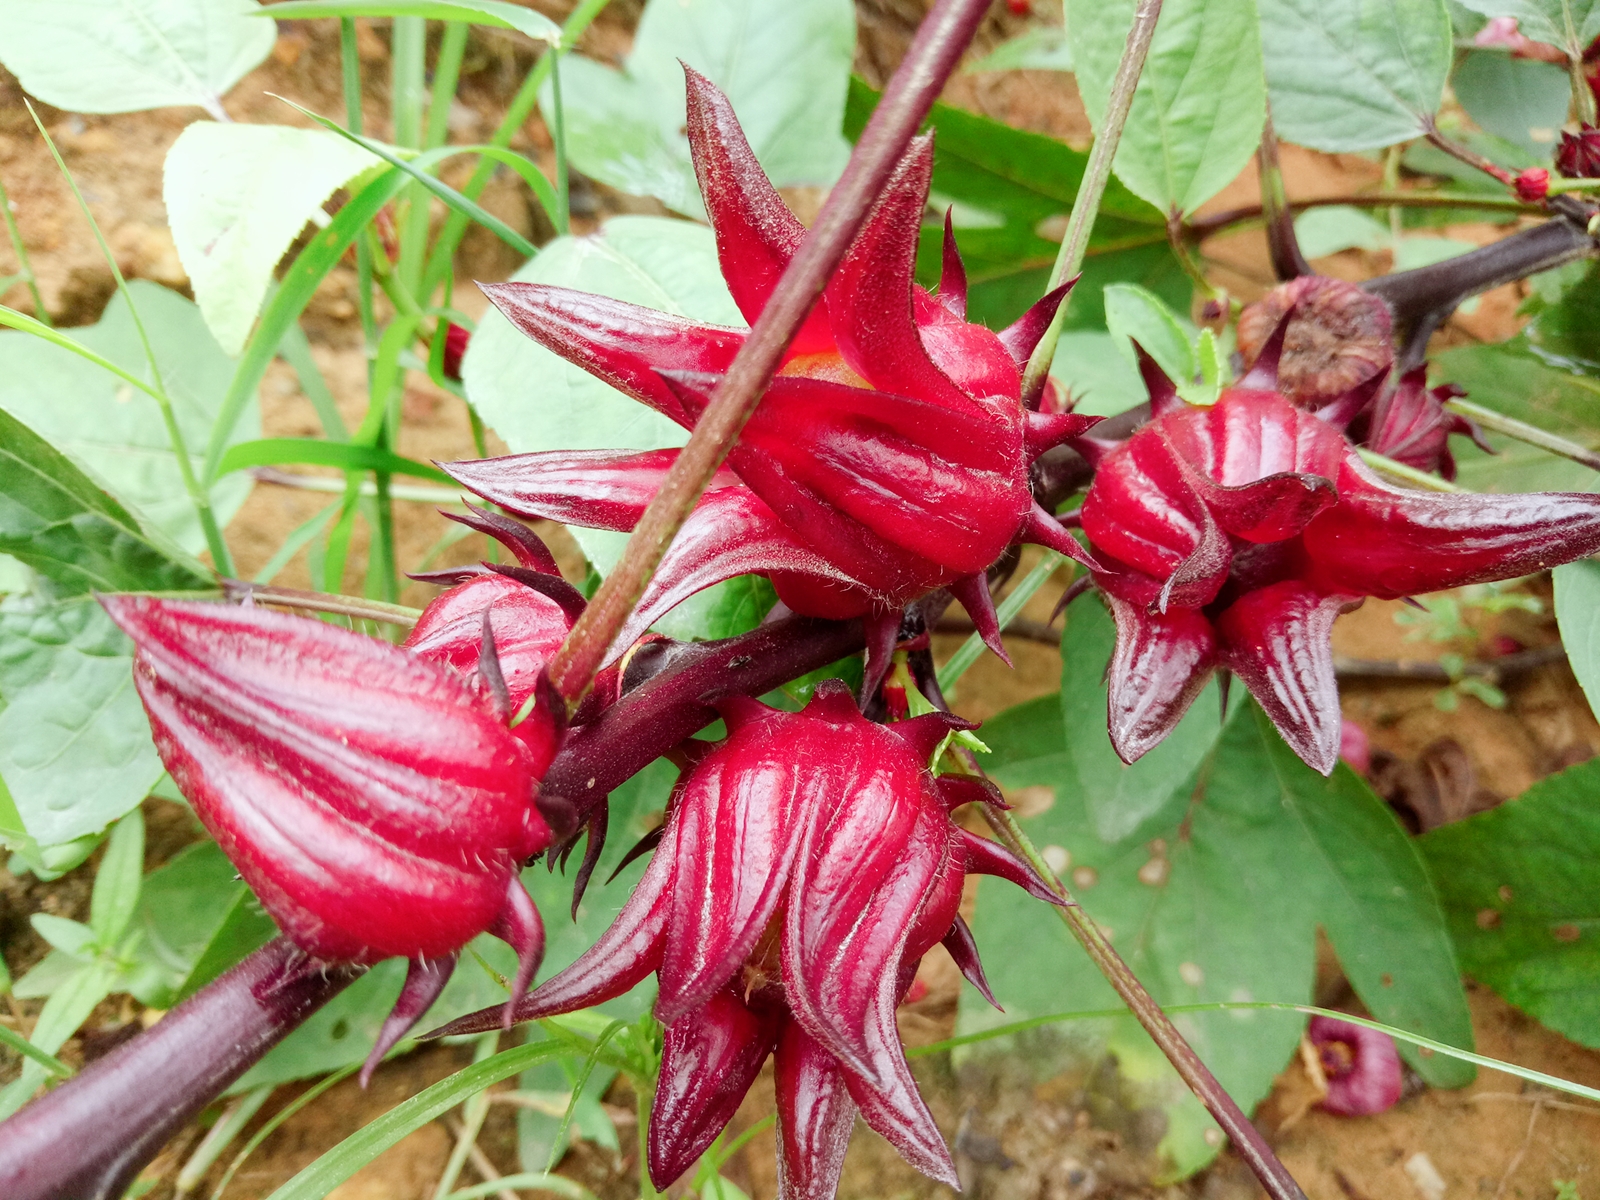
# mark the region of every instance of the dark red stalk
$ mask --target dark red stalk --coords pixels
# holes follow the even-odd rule
[[[1300,250],[1294,228],[1294,214],[1287,201],[1275,131],[1269,114],[1265,122],[1258,157],[1258,168],[1270,257],[1275,274],[1281,282],[1314,272]]]
[[[0,1195],[9,1200],[116,1200],[164,1143],[302,1022],[361,974],[361,969],[321,968],[280,936],[176,1008],[146,1032],[113,1050],[6,1122],[0,1135]]]
[[[926,17],[811,230],[788,267],[693,432],[631,536],[623,558],[601,586],[549,668],[551,680],[569,703],[576,703],[587,690],[667,548],[757,406],[784,353],[810,311],[975,32],[990,0],[940,0]]]

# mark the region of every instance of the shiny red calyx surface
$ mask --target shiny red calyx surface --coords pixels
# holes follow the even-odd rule
[[[1063,288],[999,335],[966,320],[966,277],[948,227],[944,271],[937,297],[913,283],[916,248],[931,177],[932,141],[923,137],[910,148],[805,325],[719,476],[664,559],[615,652],[686,595],[739,573],[764,572],[788,606],[805,615],[837,618],[892,613],[928,591],[978,577],[1011,543],[1024,539],[1077,550],[1059,526],[1032,503],[1028,467],[1036,455],[1085,431],[1097,418],[1028,412],[1020,401],[1020,371],[1064,294]],[[692,428],[748,333],[558,287],[510,283],[485,287],[495,305],[523,333],[686,428]],[[727,285],[745,317],[754,322],[806,232],[763,174],[724,95],[710,81],[687,69],[689,140]],[[593,527],[631,530],[677,454],[669,450],[638,453],[559,452],[453,464],[448,470],[464,485],[512,512]]]
[[[939,714],[883,727],[865,720],[842,685],[822,684],[803,713],[785,713],[742,698],[722,705],[730,736],[686,774],[673,800],[656,854],[616,922],[587,953],[514,1006],[518,1021],[570,1011],[619,995],[653,972],[660,978],[656,1014],[668,1026],[648,1148],[652,1178],[664,1188],[691,1166],[729,1119],[769,1054],[776,1054],[782,1194],[787,1197],[831,1198],[852,1121],[857,1111],[919,1170],[954,1186],[954,1164],[912,1080],[896,1030],[894,1013],[925,953],[942,940],[970,979],[985,988],[969,932],[957,913],[965,874],[1001,875],[1047,900],[1056,897],[1005,849],[963,831],[948,815],[953,806],[985,794],[964,776],[933,777],[925,764],[946,733],[967,723]],[[446,1028],[446,1033],[493,1026],[500,1014],[493,1009]]]
[[[1274,391],[1271,373],[1260,365],[1208,409],[1171,401],[1158,405],[1160,415],[1101,459],[1080,515],[1097,561],[1092,574],[1117,619],[1118,639],[1110,673],[1109,722],[1113,745],[1131,763],[1167,735],[1216,667],[1229,669],[1245,683],[1301,758],[1325,773],[1332,771],[1339,750],[1340,716],[1329,638],[1333,618],[1370,596],[1394,599],[1465,584],[1514,578],[1600,550],[1600,495],[1558,493],[1515,495],[1442,494],[1398,488],[1375,476],[1335,427]]]

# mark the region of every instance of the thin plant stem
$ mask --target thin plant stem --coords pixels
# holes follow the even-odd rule
[[[342,79],[347,129],[358,135],[363,133],[362,86],[355,21],[352,17],[340,18]],[[376,343],[376,336],[372,286],[373,280],[371,253],[366,238],[357,238],[355,244],[358,290],[358,302],[365,349],[368,357],[370,379],[371,359]]]
[[[504,149],[527,120],[537,103],[540,89],[554,67],[554,57],[569,50],[605,7],[610,0],[582,0],[562,25],[560,44],[546,49],[530,70],[488,143]],[[435,243],[423,289],[430,293],[451,269],[454,253],[471,222],[462,213],[451,211]],[[491,159],[482,158],[461,191],[468,199],[477,200],[493,174],[495,165]]]
[[[340,1082],[359,1071],[360,1064],[356,1062],[328,1075],[272,1116],[250,1139],[241,1149],[229,1165],[217,1187],[212,1193],[211,1200],[221,1200],[228,1186],[239,1169],[259,1145],[284,1122]]]
[[[199,520],[217,573],[231,576],[233,563],[205,490],[201,487],[150,339],[122,271],[89,207],[54,142],[29,100],[24,100],[29,112],[95,237],[104,258],[113,273],[119,292],[128,308],[146,359],[153,387],[147,390],[156,399],[183,485]]]
[[[1294,227],[1294,215],[1288,203],[1275,130],[1269,112],[1265,119],[1258,157],[1258,168],[1270,257],[1274,271],[1280,282],[1313,273],[1299,246]]]
[[[391,112],[394,145],[408,149],[421,149],[423,135],[423,111],[426,93],[425,78],[426,20],[419,17],[397,17],[393,19],[391,59]],[[413,183],[405,187],[406,211],[400,234],[400,249],[396,269],[412,295],[418,294],[422,280],[429,222],[431,198],[421,184]]]
[[[427,119],[422,148],[431,149],[444,145],[448,137],[450,110],[459,80],[460,70],[470,28],[465,21],[446,22],[434,70],[434,79],[429,98]]]
[[[24,241],[21,236],[4,183],[0,180],[0,217],[3,217],[20,271],[33,299],[36,319],[48,326],[52,325],[52,320],[44,304]]]
[[[1468,490],[1434,475],[1422,471],[1375,452],[1362,447],[1354,447],[1357,454],[1366,464],[1375,470],[1395,480],[1423,490],[1446,493],[1462,493]]]
[[[1538,206],[1525,204],[1513,197],[1478,194],[1427,193],[1383,191],[1371,193],[1332,196],[1298,201],[1285,201],[1285,208],[1296,214],[1315,208],[1330,207],[1448,209],[1476,209],[1534,215],[1541,211]],[[1265,206],[1255,205],[1236,208],[1194,219],[1183,227],[1188,240],[1203,240],[1217,234],[1263,222],[1266,217]]]
[[[204,1176],[275,1090],[275,1084],[264,1084],[236,1098],[228,1104],[199,1145],[184,1163],[175,1182],[174,1195],[180,1197],[186,1195],[198,1187]]]
[[[654,1096],[653,1090],[644,1080],[634,1079],[633,1083],[636,1095],[637,1133],[637,1142],[639,1161],[638,1173],[639,1179],[640,1200],[656,1200],[661,1195],[656,1190],[650,1177],[647,1151],[650,1114]]]
[[[1508,187],[1515,187],[1516,177],[1511,172],[1479,154],[1445,136],[1429,117],[1424,123],[1424,135],[1432,145],[1454,158],[1490,176]]]
[[[1046,549],[1040,562],[1006,595],[997,608],[996,615],[999,628],[1003,631],[1065,560],[1064,556]],[[938,683],[942,691],[949,692],[960,678],[982,654],[985,648],[981,637],[974,632],[937,672]]]
[[[567,235],[570,231],[569,174],[562,88],[559,70],[560,52],[552,54],[550,80],[552,96],[551,117],[551,129],[555,158],[557,209],[554,221],[558,235]]]
[[[984,804],[984,816],[1002,842],[1026,859],[1036,872],[1067,902],[1055,911],[1126,1005],[1231,1141],[1273,1200],[1306,1200],[1302,1190],[1246,1116],[1196,1054],[1114,948],[1098,925],[1086,914],[1009,811]],[[968,770],[977,766],[968,754]]]
[[[1075,197],[1062,244],[1049,278],[1048,289],[1059,287],[1080,270],[1096,215],[1111,173],[1111,167],[1162,6],[1162,0],[1139,0],[1119,67],[1114,78],[1105,117],[1093,145],[1078,192]],[[1036,395],[1044,385],[1061,331],[1068,302],[1063,302],[1029,359],[1021,388],[1024,399]]]
[[[1590,449],[1537,427],[1468,401],[1454,399],[1445,403],[1447,409],[1469,418],[1486,429],[1537,447],[1595,470],[1600,470],[1600,455]]]
[[[352,596],[261,585],[245,580],[223,579],[221,585],[228,599],[241,603],[248,602],[302,610],[328,613],[405,627],[413,626],[420,617],[421,610],[385,602]]]
[[[269,467],[251,468],[251,474],[260,482],[303,490],[341,495],[346,489],[345,482],[335,478],[296,474]],[[396,500],[442,505],[458,506],[462,503],[460,494],[447,489],[417,485],[393,485],[390,490],[391,497]],[[376,486],[370,480],[360,484],[360,495],[376,495]]]
[[[816,303],[822,290],[971,39],[988,7],[988,0],[940,0],[924,20],[815,223],[784,272],[765,307],[630,538],[620,562],[605,579],[551,663],[549,677],[565,699],[574,706],[586,692],[665,551],[751,416],[787,347]]]
[[[505,1176],[453,1192],[446,1200],[475,1200],[513,1189],[518,1190],[552,1192],[569,1200],[596,1200],[594,1194],[575,1181],[550,1173],[521,1173]]]

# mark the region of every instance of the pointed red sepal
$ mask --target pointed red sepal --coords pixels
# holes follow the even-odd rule
[[[603,802],[595,806],[586,823],[587,834],[584,857],[574,877],[570,914],[573,921],[577,921],[578,911],[590,881],[598,865],[607,837],[609,806]]]
[[[725,723],[730,734],[738,731],[750,724],[770,719],[773,712],[771,708],[752,697],[740,694],[730,694],[716,698],[714,705]]]
[[[683,63],[687,95],[687,118],[685,128],[701,194],[716,238],[720,267],[737,306],[753,326],[783,272],[805,236],[806,230],[785,204],[759,164],[725,94],[706,77]],[[810,315],[788,351],[788,357],[833,351],[834,345],[825,310],[820,304]]]
[[[1034,350],[1053,320],[1059,308],[1079,279],[1075,277],[1047,293],[1014,322],[999,333],[998,337],[1020,370],[1025,368]]]
[[[611,926],[578,959],[530,993],[510,1002],[511,1022],[517,1023],[591,1007],[624,994],[656,969],[661,959],[676,843],[666,839],[665,850],[656,854]],[[504,1028],[507,1005],[497,1005],[466,1015],[424,1035],[425,1040]]]
[[[479,285],[492,302],[519,330],[554,353],[687,428],[693,427],[655,372],[665,369],[725,373],[746,337],[746,331],[702,323],[603,296],[548,285],[512,282]]]
[[[1014,884],[1036,898],[1058,906],[1066,906],[1066,900],[1046,884],[1025,862],[1014,855],[1005,847],[964,830],[957,830],[956,837],[965,855],[965,872],[996,876]]]
[[[1073,413],[1058,413],[1026,412],[1025,417],[1025,451],[1030,461],[1046,451],[1080,436],[1099,423],[1104,418]]]
[[[1218,484],[1200,472],[1191,472],[1189,477],[1207,511],[1226,534],[1257,544],[1283,541],[1300,533],[1318,516],[1335,506],[1339,499],[1334,483],[1323,476],[1300,472],[1286,472],[1267,476],[1250,483],[1231,487]]]
[[[868,705],[891,668],[903,617],[902,610],[875,610],[866,614],[865,625],[864,672],[859,702],[862,709]]]
[[[774,1057],[774,1079],[778,1119],[778,1200],[834,1200],[857,1109],[848,1092],[837,1061],[794,1021],[785,1022]]]
[[[386,1019],[359,1074],[359,1085],[365,1091],[374,1071],[388,1053],[421,1018],[439,997],[454,971],[459,956],[456,952],[431,960],[413,959],[408,964],[407,974],[396,1002]]]
[[[926,766],[933,753],[951,732],[978,729],[978,724],[952,713],[944,712],[932,712],[908,720],[895,722],[883,727],[905,743],[920,764]]]
[[[540,914],[519,878],[514,875],[508,882],[505,905],[489,931],[512,947],[518,954],[518,968],[515,974],[510,995],[513,1001],[519,999],[526,993],[543,958],[545,943],[545,932]],[[509,1030],[512,1023],[511,1004],[503,1006],[503,1029]]]
[[[437,510],[441,516],[492,537],[513,553],[520,565],[549,575],[560,576],[560,570],[547,545],[531,529],[519,522],[489,510],[467,503],[462,514],[443,509]]]
[[[845,1065],[842,1072],[846,1088],[866,1124],[891,1144],[908,1164],[926,1176],[955,1190],[960,1190],[959,1178],[947,1147],[919,1092],[901,1053],[894,1074],[884,1086],[877,1086]]]
[[[951,593],[967,612],[985,646],[1008,666],[1012,664],[1003,642],[1002,633],[985,574],[974,574],[962,578],[948,586]]]
[[[957,407],[973,403],[933,362],[925,348],[913,314],[912,294],[916,251],[932,170],[932,138],[925,135],[914,140],[881,193],[880,197],[825,291],[830,322],[845,362],[876,388]]]
[[[1292,749],[1310,766],[1328,776],[1339,759],[1341,716],[1330,639],[1334,618],[1360,604],[1360,597],[1322,594],[1292,579],[1247,593],[1217,617],[1216,625],[1223,642],[1222,661],[1250,690]]]
[[[1026,517],[1016,539],[1024,543],[1042,545],[1090,569],[1099,569],[1099,565],[1092,556],[1057,520],[1035,501]]]
[[[752,777],[770,777],[793,767],[772,754],[771,740],[748,726],[732,736],[721,752],[687,775],[669,818],[674,823],[675,867],[655,1011],[658,1021],[671,1026],[711,999],[752,952],[779,907],[810,814],[794,800],[798,788],[775,786],[769,804],[751,805],[746,790]]]
[[[1199,610],[1179,608],[1160,615],[1150,612],[1146,604],[1126,602],[1109,591],[1103,593],[1117,623],[1117,641],[1108,672],[1108,724],[1113,747],[1124,762],[1131,764],[1165,738],[1200,693],[1217,661],[1218,649],[1212,625]]]
[[[1181,409],[1185,403],[1178,394],[1177,386],[1154,359],[1137,340],[1133,338],[1132,342],[1140,375],[1148,394],[1152,420]]]
[[[509,455],[498,458],[441,463],[439,467],[467,489],[521,517],[547,519],[588,528],[631,532],[680,452],[676,448],[643,452],[613,451],[562,451]],[[713,478],[710,489],[739,485],[738,477],[724,467]]]
[[[493,573],[514,580],[527,588],[548,598],[558,606],[569,621],[575,623],[587,607],[587,602],[580,591],[557,574],[551,574],[520,566],[485,562],[484,566]]]
[[[1234,386],[1240,389],[1274,392],[1278,390],[1279,368],[1289,327],[1297,311],[1297,305],[1291,305],[1266,339],[1259,354],[1248,371]]]
[[[751,1009],[730,989],[722,989],[699,1008],[670,1025],[665,1032],[648,1133],[647,1158],[650,1177],[656,1188],[663,1192],[690,1169],[731,1120],[776,1042],[784,1020],[781,1010]]]
[[[982,803],[1000,810],[1008,810],[1012,807],[1005,799],[999,787],[985,777],[954,773],[939,776],[933,785],[949,811],[970,803]]]
[[[456,950],[491,924],[521,858],[549,844],[549,831],[529,802],[539,776],[529,750],[502,722],[488,697],[452,670],[382,641],[314,621],[262,609],[119,595],[100,598],[104,608],[137,646],[133,681],[149,715],[157,749],[180,790],[286,935],[310,955],[334,963],[372,963],[391,956],[437,958]]]
[[[958,915],[942,942],[965,979],[998,1011],[1004,1012],[1003,1007],[999,1005],[988,983],[980,960],[976,941],[970,928],[963,918]]]
[[[847,685],[841,679],[829,678],[821,681],[816,685],[804,711],[805,715],[843,725],[859,725],[862,721],[860,710]],[[761,706],[770,716],[773,710]]]
[[[938,301],[954,316],[965,321],[967,311],[967,275],[953,230],[952,209],[947,208],[944,222],[941,273],[938,290]]]
[[[1384,386],[1388,377],[1386,372],[1378,371],[1314,411],[1318,418],[1341,432],[1347,431],[1352,421],[1368,409],[1374,398]]]

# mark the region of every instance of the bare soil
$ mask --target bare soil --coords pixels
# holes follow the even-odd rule
[[[1351,1121],[1308,1108],[1311,1084],[1297,1062],[1289,1064],[1255,1119],[1314,1200],[1551,1200],[1559,1179],[1600,1190],[1600,1111],[1489,1071],[1461,1092],[1417,1089],[1385,1115]],[[1232,1154],[1186,1184],[1157,1188],[1141,1130],[1091,1117],[1087,1076],[1065,1076],[1035,1086],[1020,1069],[957,1077],[944,1057],[917,1060],[918,1076],[957,1155],[967,1192],[996,1200],[1057,1200],[1164,1195],[1226,1200],[1256,1195],[1255,1181]],[[1600,730],[1569,670],[1558,662],[1511,680],[1503,711],[1465,697],[1451,714],[1435,706],[1436,683],[1350,679],[1342,686],[1346,713],[1369,731],[1376,754],[1375,782],[1402,805],[1455,818],[1516,794],[1547,773],[1600,752]],[[126,273],[185,291],[188,285],[165,225],[160,169],[167,148],[195,112],[167,110],[118,116],[85,116],[42,110]],[[93,322],[112,292],[112,279],[27,115],[17,83],[0,71],[0,168],[50,311],[63,325]],[[271,1134],[226,1189],[227,1200],[262,1197],[355,1129],[468,1061],[465,1048],[436,1046],[384,1067],[367,1093],[346,1080]],[[329,21],[286,26],[270,59],[235,88],[226,104],[236,120],[301,123],[299,115],[266,94],[273,91],[330,116],[339,114],[336,32]],[[1071,76],[1045,72],[956,77],[947,101],[1082,146],[1090,132]],[[1600,1054],[1571,1044],[1474,984],[1470,998],[1481,1051],[1587,1084],[1600,1086]],[[348,419],[359,418],[364,371],[355,316],[353,272],[337,269],[319,291],[305,320],[316,358]],[[410,1200],[431,1197],[455,1140],[449,1116],[415,1132],[331,1194],[337,1200]],[[475,34],[451,131],[457,141],[478,141],[490,130],[532,56],[525,45],[489,30]],[[0,947],[18,974],[46,950],[26,921],[33,912],[86,915],[92,863],[48,885],[0,872]],[[981,719],[1058,686],[1060,657],[1050,645],[1014,639],[1015,670],[986,656],[961,683],[961,711]],[[326,502],[318,492],[262,483],[227,530],[242,576],[260,568],[289,532]],[[462,405],[416,376],[406,392],[401,452],[421,459],[471,457],[474,448]],[[608,1098],[623,1140],[619,1154],[580,1142],[560,1167],[606,1200],[636,1195],[632,1099],[620,1085]],[[1453,647],[1407,639],[1393,605],[1370,602],[1335,627],[1336,653],[1364,659],[1427,660]],[[842,1197],[923,1197],[946,1191],[910,1171],[881,1139],[861,1128],[850,1148]],[[901,56],[924,0],[859,0],[861,74],[880,83]],[[1261,234],[1248,231],[1212,238],[1202,247],[1212,280],[1248,302],[1273,283]],[[1288,147],[1284,162],[1291,197],[1343,195],[1372,184],[1379,167],[1362,157],[1317,155]],[[923,963],[926,996],[901,1010],[907,1043],[928,1044],[953,1031],[959,976],[939,949]],[[261,389],[266,436],[312,435],[319,426],[293,374],[279,362]],[[62,1055],[74,1063],[97,1055],[157,1016],[117,996],[103,1004]],[[1500,289],[1438,335],[1447,342],[1501,339],[1515,330],[1516,286]],[[469,280],[503,279],[517,264],[497,241],[475,233],[459,255],[457,303],[482,304]],[[363,21],[361,46],[370,127],[382,136],[387,90],[387,32]],[[403,504],[396,520],[401,563],[416,564],[448,529],[429,506]],[[583,51],[615,62],[627,51],[639,4],[617,0],[584,38]],[[730,1177],[757,1199],[775,1194],[771,1131],[758,1135],[730,1166]],[[148,860],[153,867],[196,836],[179,807],[151,800]],[[495,181],[484,205],[538,241],[546,235],[520,182]],[[494,1105],[478,1142],[490,1171],[517,1170],[511,1108]],[[1556,641],[1552,618],[1515,612],[1483,630],[1534,648]],[[197,1128],[175,1139],[151,1169],[157,1200],[172,1195],[170,1180],[200,1135]],[[1358,280],[1388,269],[1384,256],[1352,251],[1315,264],[1324,272]],[[641,203],[592,186],[580,233],[609,211],[640,211]],[[742,1130],[772,1112],[770,1072],[753,1089],[732,1126]],[[1218,212],[1259,199],[1253,172],[1247,172],[1207,208]],[[536,116],[513,144],[549,165],[550,138]],[[999,5],[980,36],[977,53],[1023,26]],[[557,528],[547,531],[569,575],[582,568],[574,543]],[[39,1004],[9,999],[9,1024],[27,1032]],[[1452,226],[1446,236],[1492,241],[1505,227]],[[1349,995],[1332,961],[1321,971],[1324,997]],[[1046,588],[1024,616],[1045,622],[1060,588]],[[305,1089],[281,1087],[252,1130]],[[308,586],[303,554],[279,578],[287,586]],[[412,584],[402,600],[424,604],[432,590]],[[26,310],[32,302],[20,286],[2,299]],[[0,245],[0,276],[16,269],[8,246]],[[535,0],[533,6],[562,17],[562,0]],[[440,561],[474,557],[464,542]],[[947,655],[960,639],[939,637],[937,651]],[[1435,1192],[1419,1155],[1444,1185]],[[17,1066],[0,1056],[0,1079]],[[469,1164],[463,1185],[485,1173]]]

